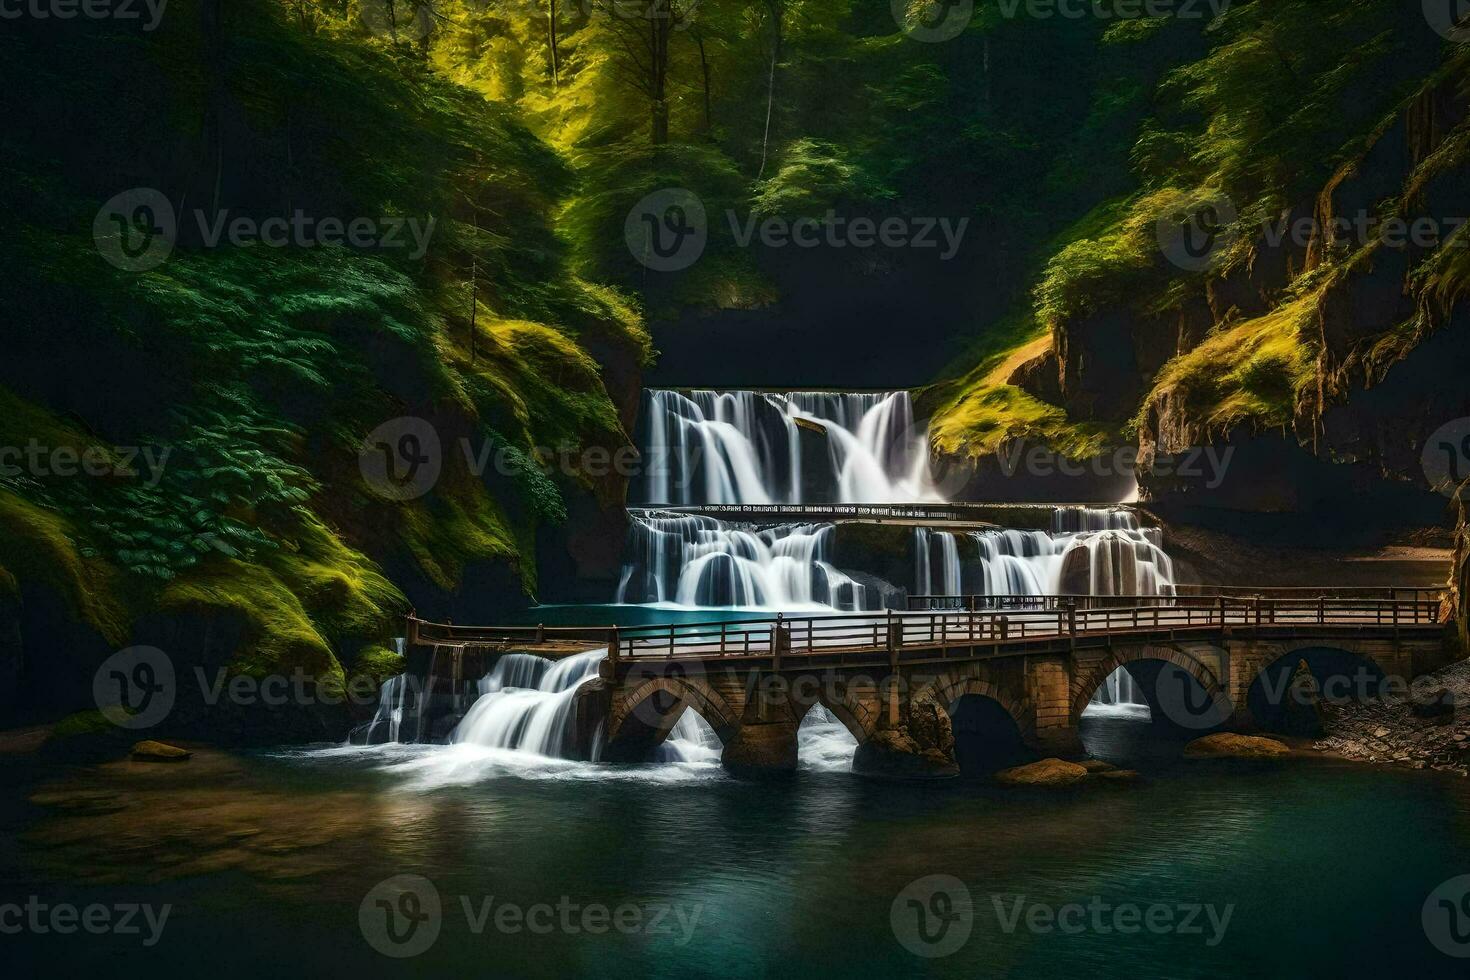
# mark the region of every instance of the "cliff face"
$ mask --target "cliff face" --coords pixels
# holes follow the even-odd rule
[[[508,111],[435,76],[394,48],[313,33],[268,0],[223,4],[176,0],[156,31],[140,36],[121,23],[20,20],[6,27],[0,81],[14,97],[13,134],[0,149],[0,204],[14,220],[0,247],[7,273],[0,286],[0,652],[0,724],[92,708],[97,668],[118,648],[142,644],[162,649],[182,683],[198,668],[259,677],[304,674],[316,687],[338,691],[355,676],[378,681],[403,669],[391,646],[410,607],[427,616],[483,621],[529,605],[563,565],[605,570],[621,545],[626,474],[604,462],[625,449],[650,348],[640,315],[626,295],[578,276],[554,221],[577,182],[568,162]],[[329,737],[302,711],[303,729],[279,737]],[[333,241],[327,223],[370,230]],[[257,722],[202,714],[244,732]],[[145,192],[145,208],[119,194]]]
[[[1470,276],[1470,60],[1385,4],[1353,8],[1361,22],[1329,17],[1319,26],[1323,37],[1374,38],[1372,53],[1315,63],[1306,7],[1289,0],[1279,6],[1254,4],[1234,17],[1206,60],[1178,69],[1162,89],[1205,118],[1198,130],[1166,131],[1167,117],[1145,124],[1134,154],[1145,184],[1135,195],[1101,210],[1078,237],[1052,257],[1029,316],[1030,357],[1006,371],[986,370],[937,388],[935,442],[941,453],[978,465],[1020,439],[1040,439],[1058,450],[1096,460],[1122,447],[1136,455],[1141,496],[1161,506],[1297,513],[1405,524],[1444,522],[1443,469],[1427,457],[1440,452],[1456,479],[1470,462],[1462,447],[1430,445],[1470,412],[1470,326],[1464,296]],[[1297,81],[1303,106],[1295,106],[1271,93],[1273,71]],[[1250,68],[1258,86],[1231,93],[1228,71]],[[1221,469],[1192,465],[1202,451],[1214,451]],[[1274,49],[1283,57],[1255,62],[1256,52]],[[986,403],[1007,406],[987,415],[976,410]],[[1202,158],[1216,169],[1195,171]]]

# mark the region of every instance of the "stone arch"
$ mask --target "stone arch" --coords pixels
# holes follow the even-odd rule
[[[1194,678],[1212,701],[1228,709],[1230,701],[1224,686],[1213,669],[1192,654],[1179,647],[1158,645],[1125,645],[1109,649],[1109,654],[1089,668],[1075,675],[1071,687],[1071,716],[1074,722],[1081,717],[1093,694],[1115,670],[1135,662],[1147,660],[1161,661],[1175,665]]]
[[[878,720],[875,714],[859,713],[864,710],[863,705],[850,705],[851,695],[841,700],[821,696],[802,709],[797,717],[798,730],[813,708],[820,704],[836,718],[859,745],[869,739]]]
[[[915,692],[914,698],[933,697],[949,715],[956,702],[966,695],[978,695],[991,699],[1001,706],[1015,723],[1023,738],[1034,742],[1036,731],[1036,717],[1029,699],[979,673],[959,670],[953,670],[942,675]]]
[[[1247,723],[1270,727],[1288,723],[1289,705],[1283,699],[1299,662],[1306,661],[1310,672],[1321,683],[1324,672],[1347,682],[1340,688],[1330,680],[1319,693],[1330,699],[1357,700],[1376,695],[1383,681],[1402,666],[1391,651],[1386,651],[1381,642],[1343,637],[1259,644],[1253,649],[1249,671],[1243,679],[1240,700]],[[1372,671],[1359,675],[1338,673],[1337,667],[1366,665]]]
[[[693,709],[712,727],[722,742],[728,744],[740,727],[738,716],[721,694],[699,677],[657,676],[652,677],[623,690],[613,698],[604,733],[607,758],[613,759],[636,754],[662,743],[685,710]]]

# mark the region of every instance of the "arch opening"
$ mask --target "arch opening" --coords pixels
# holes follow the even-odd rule
[[[1279,657],[1262,669],[1250,686],[1247,696],[1247,705],[1257,725],[1268,731],[1313,738],[1323,731],[1322,706],[1359,701],[1379,696],[1386,678],[1381,668],[1369,658],[1337,648],[1311,647],[1292,651]]]
[[[947,708],[955,741],[955,754],[962,776],[981,776],[1033,760],[1036,754],[1027,746],[1017,721],[999,701],[981,694],[967,693],[950,703]]]
[[[1083,718],[1090,717],[1116,718],[1133,721],[1148,722],[1152,720],[1152,710],[1141,686],[1130,671],[1127,665],[1120,665],[1108,675],[1092,693],[1088,703],[1081,713]]]
[[[798,768],[804,771],[827,772],[851,772],[853,759],[860,741],[833,710],[818,702],[810,706],[797,729]]]
[[[701,707],[697,693],[671,681],[659,681],[641,691],[597,757],[602,761],[626,763],[718,763],[725,742],[718,726]]]
[[[1109,672],[1089,698],[1080,714],[1078,734],[1087,752],[1098,759],[1131,765],[1155,761],[1161,762],[1176,758],[1186,742],[1221,728],[1230,720],[1231,708],[1223,693],[1214,685],[1207,686],[1194,671],[1170,660],[1148,656],[1131,659]]]

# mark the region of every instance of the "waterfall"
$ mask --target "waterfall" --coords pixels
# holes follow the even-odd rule
[[[828,559],[834,527],[829,524],[794,524],[763,528],[720,521],[708,517],[651,513],[634,516],[630,532],[629,561],[624,569],[616,597],[618,603],[667,603],[690,607],[751,607],[792,610],[813,608],[847,610],[867,609],[870,601],[865,587],[831,565]]]
[[[1053,516],[1051,532],[1001,529],[970,532],[966,535],[979,557],[971,583],[965,583],[956,534],[923,528],[915,529],[916,594],[957,596],[966,593],[999,596],[1083,595],[1088,596],[1161,596],[1175,594],[1173,562],[1162,549],[1159,529],[1139,527],[1135,514],[1123,508],[1059,508]]]
[[[1151,714],[1148,704],[1127,668],[1119,667],[1108,676],[1100,687],[1093,693],[1088,706],[1083,710],[1086,714],[1149,718]]]
[[[411,710],[417,715],[421,695],[417,679],[407,673],[386,679],[379,690],[379,698],[374,717],[372,721],[355,729],[349,734],[348,741],[353,744],[372,744],[395,743],[402,741],[403,721]]]
[[[650,506],[692,506],[714,504],[893,503],[935,502],[941,499],[931,476],[926,431],[915,424],[911,396],[905,391],[878,393],[699,391],[649,390],[643,399],[644,439],[640,446],[645,469],[641,503]]]
[[[450,736],[451,743],[509,749],[556,758],[571,758],[575,688],[595,674],[607,650],[596,650],[566,658],[555,663],[525,654],[512,654],[501,660],[483,686],[484,693],[476,700]],[[532,687],[510,686],[512,680],[534,683]],[[541,665],[531,668],[525,661],[541,661]],[[509,657],[519,658],[508,666],[503,663]]]
[[[916,582],[917,595],[959,595],[961,591],[961,569],[956,538],[953,533],[933,530],[926,528],[917,528],[915,532]]]
[[[595,650],[554,662],[531,654],[509,653],[501,657],[489,675],[479,683],[481,693],[449,738],[452,744],[478,746],[561,759],[575,759],[573,740],[576,720],[576,690],[595,675],[607,650]],[[713,729],[695,711],[686,709],[656,753],[653,761],[668,763],[717,763],[723,747]]]

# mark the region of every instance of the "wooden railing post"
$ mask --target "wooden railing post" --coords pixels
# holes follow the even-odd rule
[[[784,613],[778,613],[772,640],[772,670],[780,670],[782,648],[784,643]]]
[[[613,626],[610,632],[608,643],[608,659],[615,673],[619,664],[621,652],[621,644],[619,627]]]
[[[1317,618],[1319,624],[1325,624],[1326,620],[1326,612],[1325,610],[1326,598],[1325,594],[1318,597]]]

